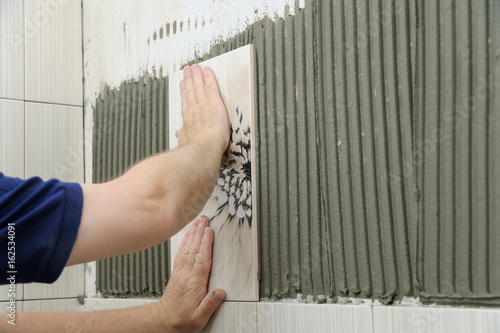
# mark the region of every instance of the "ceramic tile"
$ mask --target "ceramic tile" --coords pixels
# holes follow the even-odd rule
[[[0,302],[5,301],[9,301],[10,299],[9,293],[12,293],[12,290],[9,285],[4,285],[0,286]],[[16,284],[14,290],[13,289],[14,295],[14,297],[11,297],[17,301],[21,301],[23,298],[24,285],[22,284]]]
[[[25,78],[26,100],[31,101],[74,105],[83,106],[82,79],[82,40],[81,17],[81,0],[58,1],[44,0],[26,0],[25,21],[26,51],[26,74]]]
[[[147,305],[159,301],[156,298],[152,299],[128,299],[106,298],[85,298],[84,306],[83,307],[83,311],[96,311],[113,310],[131,308]]]
[[[214,314],[202,332],[206,333],[211,332],[215,333],[218,332],[225,332],[246,333],[257,332],[256,328],[258,315],[256,302],[224,302],[218,310]]]
[[[200,63],[201,66],[208,66],[212,68],[216,76],[221,97],[226,107],[230,126],[230,139],[229,146],[224,156],[215,187],[204,189],[205,193],[201,198],[193,198],[193,201],[200,200],[207,203],[199,214],[210,217],[210,225],[214,231],[213,262],[210,278],[210,288],[219,287],[226,291],[227,299],[231,301],[259,301],[257,269],[258,264],[257,231],[257,207],[256,198],[257,186],[256,181],[255,158],[254,101],[254,77],[253,46],[248,45]],[[178,142],[172,136],[179,127],[181,110],[179,85],[184,73],[178,72],[169,76],[169,118],[170,148],[174,148]],[[172,243],[172,256],[176,255],[180,233]],[[212,192],[207,202],[205,196],[210,194]]]
[[[24,102],[21,101],[5,100],[0,99],[0,172],[12,177],[24,178]]]
[[[45,180],[52,178],[57,178],[64,181],[82,183],[84,178],[83,163],[83,120],[82,107],[75,107],[35,103],[26,103],[26,128],[25,177],[38,176]]]
[[[23,301],[23,312],[74,312],[81,311],[82,306],[81,306],[76,298],[69,299],[46,300],[34,301]]]
[[[1,303],[0,301],[0,314],[5,314],[10,312],[11,311],[11,307],[10,309],[11,303],[2,301]],[[19,312],[23,312],[23,302],[21,301],[16,301],[15,304],[15,309],[16,313]]]
[[[0,66],[1,70],[0,75],[0,97],[6,98],[24,100],[24,1],[6,1],[0,1]]]
[[[367,332],[372,332],[372,318],[370,306],[358,305],[315,304],[280,303],[258,303],[257,309],[258,313],[257,332],[284,332],[291,333],[312,332],[319,333],[323,332],[328,333],[340,332],[345,333],[354,332],[358,333]]]
[[[76,297],[84,294],[84,264],[81,264],[65,268],[58,279],[54,283],[50,284],[34,283],[24,284],[24,300],[30,300],[60,298]]]
[[[81,147],[83,143],[83,116],[81,107],[75,107],[34,103],[26,103],[26,152],[25,177],[39,176],[43,179],[57,178],[64,181],[73,182],[83,182],[83,152]],[[65,269],[59,279],[53,284],[25,284],[24,299],[75,297],[84,294],[84,271],[83,264]]]
[[[383,306],[373,306],[373,312],[374,332],[387,333],[397,332],[416,333],[424,332],[429,333],[444,333],[489,332],[500,332],[500,309],[455,308],[437,307],[405,307]]]

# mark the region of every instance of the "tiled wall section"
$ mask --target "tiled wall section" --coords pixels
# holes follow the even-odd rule
[[[24,1],[14,1],[2,0],[0,3],[0,87],[0,98],[7,98],[23,100],[24,96],[24,54],[25,50],[24,39]]]
[[[25,105],[23,101],[15,100],[10,100],[0,99],[0,150],[1,154],[0,165],[0,172],[1,172],[12,177],[24,177],[24,170],[25,164],[24,160],[25,134],[25,130],[24,126],[25,120],[25,113],[24,111]]]
[[[398,332],[415,333],[457,333],[480,332],[498,332],[500,328],[500,309],[474,309],[443,307],[437,307],[357,305],[314,304],[255,302],[224,302],[220,309],[216,311],[202,332],[207,333],[232,332],[245,333],[276,333],[281,332],[300,333],[304,332],[325,333],[394,333]],[[139,299],[86,299],[82,306],[76,299],[66,299],[64,300],[34,301],[26,301],[17,303],[17,311],[56,312],[96,311],[129,308],[150,304],[153,300]],[[0,302],[0,314],[8,311],[6,302]]]
[[[26,100],[33,101],[81,106],[83,105],[82,75],[82,41],[81,0],[60,1],[40,0],[27,0],[25,10],[26,59],[25,65],[26,71]]]
[[[311,0],[305,2],[305,7],[283,18],[263,19],[236,36],[213,46],[210,52],[194,61],[201,61],[250,43],[254,44],[256,64],[257,170],[259,209],[259,258],[260,296],[264,298],[295,298],[298,293],[316,296],[342,296],[377,299],[386,304],[407,296],[419,296],[428,301],[500,304],[500,287],[498,257],[500,253],[499,200],[499,153],[498,135],[500,46],[498,18],[500,11],[498,1],[443,1],[423,0],[345,1]],[[129,141],[135,134],[120,130],[111,135],[101,129],[120,128],[122,120],[104,107],[98,106],[94,115],[96,142],[105,142],[104,146],[94,145],[94,165],[105,158],[108,165],[99,167],[108,172],[118,165],[106,145],[115,140]],[[146,100],[134,97],[135,82],[109,93],[104,91],[101,104],[111,108],[118,99],[123,110],[156,100],[145,94]],[[103,271],[97,274],[107,283]]]
[[[44,179],[58,178],[64,181],[84,182],[83,161],[83,147],[82,72],[81,0],[61,1],[40,1],[30,0],[22,1],[0,0],[0,171],[7,175],[23,178],[37,175]],[[65,270],[57,282],[51,285],[37,284],[17,285],[16,300],[30,299],[73,298],[84,294],[84,282],[83,265],[78,265]],[[0,300],[8,300],[7,287],[0,288]],[[22,303],[19,303],[18,311],[23,309]],[[25,302],[29,307],[32,303]]]

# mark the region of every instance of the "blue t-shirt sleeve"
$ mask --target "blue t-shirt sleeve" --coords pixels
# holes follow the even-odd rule
[[[81,219],[83,203],[83,193],[80,185],[76,183],[67,183],[52,179],[48,181],[43,181],[39,178],[35,177],[25,180],[7,177],[0,173],[0,284],[6,284],[10,271],[16,271],[16,283],[40,282],[47,283],[52,283],[58,278],[66,264],[76,239]],[[13,263],[9,262],[12,257],[8,250],[11,246],[12,236],[9,240],[9,224],[11,228],[10,237],[14,234],[15,252],[15,259]]]

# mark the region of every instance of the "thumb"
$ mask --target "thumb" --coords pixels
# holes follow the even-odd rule
[[[215,311],[221,304],[225,298],[226,294],[224,290],[220,289],[213,289],[207,294],[200,304],[199,309],[199,315],[203,318],[206,323]]]

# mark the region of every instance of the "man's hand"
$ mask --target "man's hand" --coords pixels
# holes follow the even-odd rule
[[[208,226],[210,221],[205,217],[194,220],[192,226],[185,235],[181,243],[176,257],[172,274],[162,298],[156,305],[157,314],[153,313],[160,320],[159,324],[169,332],[198,332],[204,327],[214,312],[221,304],[226,295],[222,289],[215,289],[207,293],[207,285],[212,262],[212,245],[214,237],[213,230]]]
[[[203,69],[198,65],[184,68],[184,76],[181,88],[183,125],[179,137],[179,147],[166,153],[156,155],[137,164],[121,177],[103,184],[83,184],[84,201],[81,222],[76,242],[67,265],[75,264],[138,251],[160,243],[174,235],[180,230],[201,211],[213,190],[219,175],[223,154],[229,142],[229,122],[227,112],[221,97],[213,70],[207,67]]]
[[[208,141],[225,151],[229,142],[229,125],[227,111],[221,98],[215,75],[212,69],[208,67],[202,68],[198,65],[184,67],[183,79],[180,86],[183,124],[178,136],[180,146],[193,142],[198,142],[203,143]]]
[[[215,289],[207,293],[207,284],[211,267],[212,259],[211,255],[214,236],[213,230],[209,226],[208,218],[204,217],[195,220],[192,227],[186,234],[182,241],[174,265],[173,272],[164,294],[160,301],[142,307],[119,310],[87,312],[59,313],[18,313],[15,326],[8,324],[7,319],[0,321],[0,332],[39,332],[43,333],[72,332],[104,332],[108,333],[149,332],[198,332],[205,326],[212,315],[221,304],[226,295],[222,289]]]

